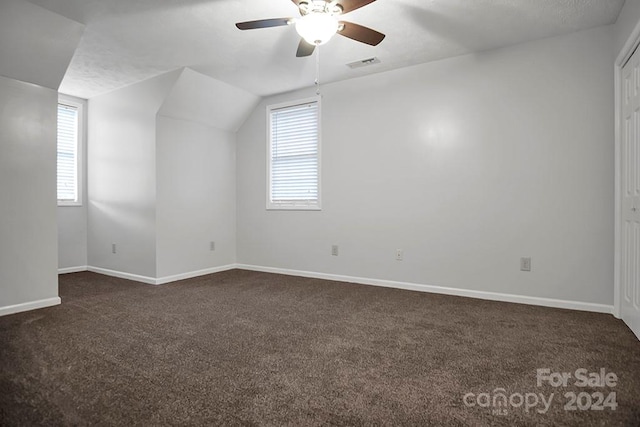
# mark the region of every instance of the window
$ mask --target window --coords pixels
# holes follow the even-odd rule
[[[268,107],[268,168],[267,209],[320,210],[320,98],[314,98],[293,103]]]
[[[81,205],[80,167],[81,143],[81,126],[82,104],[71,100],[61,98],[58,104],[57,139],[57,197],[59,206],[77,206]]]

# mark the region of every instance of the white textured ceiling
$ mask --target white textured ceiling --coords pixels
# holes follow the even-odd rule
[[[315,57],[295,58],[299,38],[292,26],[246,31],[235,29],[234,22],[268,18],[298,16],[297,7],[288,0],[28,0],[33,3],[86,25],[84,34],[60,88],[61,92],[87,98],[184,66],[260,96],[288,91],[312,85],[315,77]],[[320,48],[321,82],[335,81],[406,66],[614,23],[625,0],[379,0],[347,15],[342,19],[370,27],[386,34],[386,39],[375,48],[338,36]],[[377,56],[382,63],[354,70],[345,64]]]

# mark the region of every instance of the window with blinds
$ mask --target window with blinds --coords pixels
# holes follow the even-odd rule
[[[79,107],[77,106],[58,103],[58,110],[57,133],[57,195],[58,203],[62,205],[67,204],[76,204],[80,203],[79,196],[78,174],[79,166]]]
[[[320,210],[320,110],[319,99],[313,99],[285,105],[274,106],[268,107],[268,133],[269,137],[268,170],[268,192],[267,209]]]

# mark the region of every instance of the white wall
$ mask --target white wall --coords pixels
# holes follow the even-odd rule
[[[8,310],[7,307],[22,304],[31,304],[30,308],[58,303],[56,215],[56,137],[57,91],[0,76],[0,167],[0,314],[21,310]]]
[[[57,215],[58,235],[58,269],[64,272],[67,269],[85,269],[87,265],[87,216],[86,197],[82,206],[62,206],[58,207]]]
[[[89,100],[88,184],[89,188],[89,253],[88,266],[95,269],[104,269],[153,282],[213,269],[235,263],[236,250],[235,153],[235,128],[257,102],[257,98],[240,90],[218,90],[218,84],[212,79],[185,68]],[[208,118],[201,110],[216,111],[224,104],[229,111],[221,117]],[[178,108],[182,105],[189,105],[188,100],[203,108]],[[210,241],[215,242],[215,251],[210,250]],[[224,129],[210,126],[211,121]],[[115,242],[116,254],[111,253]],[[170,116],[177,112],[180,117]]]
[[[236,208],[235,133],[261,99],[256,96],[185,67],[161,107],[157,119],[157,277],[162,280],[205,270],[209,271],[236,263]],[[210,242],[214,242],[215,250],[210,251]]]
[[[573,34],[412,67],[323,86],[322,109],[322,182],[323,210],[319,212],[265,211],[266,105],[312,95],[308,90],[267,99],[254,111],[237,135],[238,263],[556,299],[612,305],[613,298],[613,28],[605,27]],[[533,272],[519,272],[519,257],[532,256]],[[404,261],[394,261],[395,248],[404,249]],[[341,246],[338,258],[329,255],[332,243]]]
[[[159,116],[157,120],[156,170],[157,178],[157,277],[172,276],[235,263],[235,217],[235,134],[190,121]],[[215,251],[210,250],[210,241],[215,241]]]
[[[81,104],[83,109],[81,129],[82,134],[80,151],[81,155],[81,169],[79,178],[82,204],[79,206],[58,206],[57,212],[58,234],[58,269],[63,271],[66,269],[84,269],[87,265],[87,204],[88,202],[86,180],[87,172],[87,160],[86,156],[87,148],[87,101],[78,98],[63,96],[63,99],[70,99]]]
[[[93,267],[148,277],[156,276],[156,113],[177,77],[177,73],[170,73],[89,100],[88,189],[89,202],[88,209],[88,263]],[[116,253],[112,254],[112,244],[116,244]]]

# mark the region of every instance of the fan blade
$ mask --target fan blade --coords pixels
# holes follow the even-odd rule
[[[385,38],[385,35],[372,29],[353,23],[342,21],[338,23],[344,28],[338,31],[338,34],[369,45],[376,46]]]
[[[275,19],[267,19],[251,21],[236,23],[236,27],[241,30],[245,30],[265,28],[283,26],[289,25],[289,23],[293,21],[293,18],[277,18]]]
[[[296,55],[296,57],[304,57],[309,56],[313,53],[315,49],[315,45],[311,44],[310,44],[303,39],[301,39],[298,48]]]
[[[345,14],[374,2],[375,0],[339,0],[338,5],[342,8],[343,12],[341,13]]]

